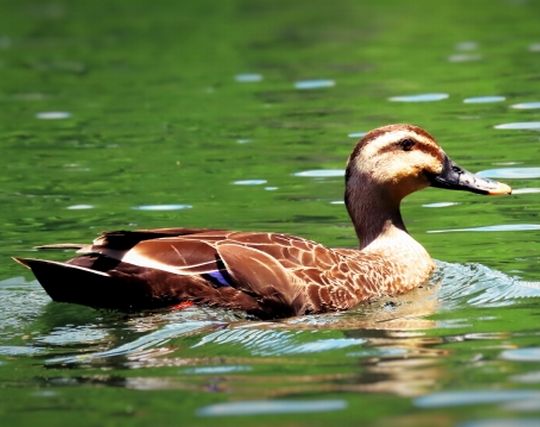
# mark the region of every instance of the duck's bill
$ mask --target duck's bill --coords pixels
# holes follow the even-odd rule
[[[475,193],[487,195],[504,195],[511,194],[512,190],[508,185],[476,175],[460,167],[449,158],[445,157],[444,165],[440,174],[429,176],[431,186],[435,187],[448,189],[469,191]]]

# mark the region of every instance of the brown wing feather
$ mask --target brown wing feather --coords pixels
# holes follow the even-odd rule
[[[145,229],[130,231],[121,230],[117,231],[104,232],[93,241],[93,249],[97,251],[103,248],[121,250],[128,250],[140,242],[146,240],[189,235],[197,235],[211,232],[216,234],[220,234],[220,230],[213,230],[201,228],[162,228],[158,229]]]
[[[217,250],[225,266],[239,288],[261,300],[263,305],[273,305],[281,307],[289,307],[295,314],[303,304],[301,289],[294,277],[272,256],[255,248],[233,243],[223,243],[217,246]]]
[[[200,240],[181,238],[163,238],[159,239],[146,240],[139,243],[123,256],[122,261],[140,266],[158,269],[162,269],[180,274],[201,274],[218,269],[218,255],[214,246],[210,243]]]

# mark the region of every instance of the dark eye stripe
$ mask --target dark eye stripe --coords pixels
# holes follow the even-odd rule
[[[404,151],[410,151],[414,145],[418,151],[422,151],[428,154],[441,161],[442,161],[443,155],[438,147],[433,145],[418,141],[413,140],[409,138],[406,138],[398,142],[399,147],[401,148],[403,142],[409,140],[413,143],[411,147]],[[394,151],[397,148],[395,143],[391,143],[382,147],[378,152],[378,154],[381,154]]]

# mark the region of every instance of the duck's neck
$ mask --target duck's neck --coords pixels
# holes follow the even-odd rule
[[[403,222],[400,211],[400,200],[396,200],[388,194],[385,194],[383,189],[367,186],[360,187],[357,186],[353,189],[347,189],[346,194],[346,206],[355,228],[360,244],[360,248],[364,249],[375,241],[397,233],[399,235],[404,234],[410,237]]]
[[[391,294],[403,292],[414,288],[426,280],[433,270],[434,264],[429,254],[407,231],[403,222],[399,209],[401,197],[394,197],[390,194],[384,193],[386,190],[367,185],[356,185],[347,188],[346,204],[360,242],[361,253],[368,255],[362,262],[371,262],[370,270],[372,275],[378,278],[374,286],[380,294]]]

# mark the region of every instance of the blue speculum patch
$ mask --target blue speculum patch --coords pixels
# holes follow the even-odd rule
[[[205,276],[215,284],[219,286],[231,286],[231,284],[228,278],[228,274],[225,272],[221,270],[216,270],[205,274]]]

